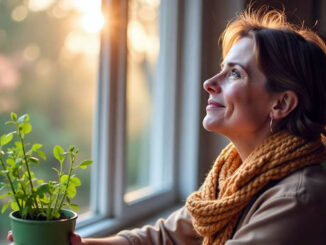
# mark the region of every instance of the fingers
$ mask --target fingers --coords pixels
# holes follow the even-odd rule
[[[13,240],[12,231],[8,231],[7,239],[9,242],[13,242]]]
[[[72,244],[73,245],[83,245],[82,239],[81,238],[78,234],[74,233],[72,233],[70,237],[70,241]]]

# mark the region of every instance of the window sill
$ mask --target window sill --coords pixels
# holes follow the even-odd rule
[[[121,226],[121,224],[118,220],[105,218],[106,219],[101,219],[97,216],[98,221],[95,221],[88,225],[84,225],[79,228],[80,225],[77,225],[76,233],[80,234],[83,237],[101,237],[111,235],[118,232],[123,229],[131,229],[142,226],[148,224],[153,225],[160,218],[166,218],[174,211],[182,207],[185,204],[178,203],[155,214],[147,217],[145,219],[128,226]]]

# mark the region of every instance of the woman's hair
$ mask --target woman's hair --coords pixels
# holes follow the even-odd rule
[[[266,77],[266,82],[265,87],[268,92],[274,93],[290,90],[296,93],[298,97],[298,106],[285,118],[280,121],[277,126],[277,130],[287,130],[296,135],[309,139],[317,138],[321,134],[325,135],[326,114],[324,106],[326,106],[326,46],[324,42],[316,33],[304,27],[291,24],[286,21],[286,17],[284,11],[274,10],[268,10],[267,6],[255,11],[248,9],[238,15],[236,19],[229,23],[226,29],[221,36],[223,55],[224,58],[232,46],[243,37],[247,36],[252,37],[255,43],[255,53],[260,69]]]

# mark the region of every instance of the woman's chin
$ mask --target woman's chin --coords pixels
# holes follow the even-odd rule
[[[209,119],[205,117],[202,124],[205,130],[209,131],[210,132],[219,132],[217,131],[216,122],[215,123],[210,120]]]

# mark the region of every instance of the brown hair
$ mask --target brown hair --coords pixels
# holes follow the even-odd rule
[[[236,19],[229,24],[221,37],[223,54],[223,59],[232,46],[244,36],[249,36],[254,39],[256,56],[261,70],[267,78],[265,86],[266,90],[273,93],[289,90],[293,91],[297,94],[299,102],[297,107],[285,118],[280,121],[277,126],[278,130],[287,130],[296,135],[309,139],[317,138],[321,134],[325,134],[326,115],[324,107],[326,103],[326,66],[326,46],[323,40],[314,32],[302,26],[293,25],[286,21],[286,16],[284,11],[274,10],[268,10],[267,6],[255,11],[248,9],[238,15]]]

